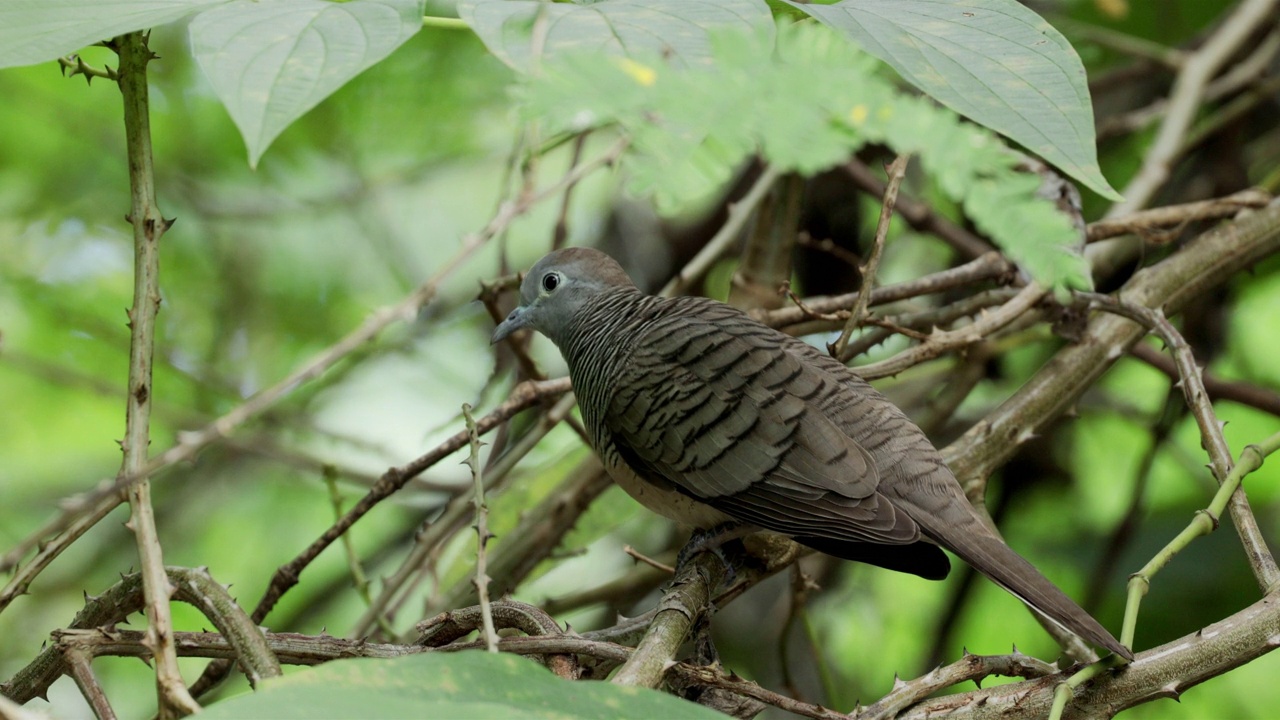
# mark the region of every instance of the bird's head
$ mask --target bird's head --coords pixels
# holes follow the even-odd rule
[[[580,311],[600,294],[619,289],[635,290],[634,284],[618,263],[605,253],[591,248],[565,248],[548,254],[536,263],[523,280],[520,291],[520,303],[494,331],[490,343],[497,343],[519,329],[528,328],[542,333],[557,342]]]

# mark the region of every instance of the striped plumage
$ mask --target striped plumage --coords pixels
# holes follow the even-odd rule
[[[699,297],[661,298],[642,294],[613,260],[596,250],[572,248],[551,253],[536,264],[522,285],[521,304],[495,332],[495,341],[524,326],[545,333],[563,352],[595,450],[614,479],[644,506],[684,524],[705,529],[731,520],[789,536],[801,543],[831,555],[935,579],[946,577],[950,567],[942,545],[1007,590],[1095,645],[1133,657],[1116,639],[993,533],[964,497],[961,488],[925,435],[895,406],[845,366],[803,342],[758,323],[732,307]]]

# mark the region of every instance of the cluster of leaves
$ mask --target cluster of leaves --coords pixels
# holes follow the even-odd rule
[[[1039,17],[1012,0],[905,0],[891,4],[847,0],[829,5],[775,3],[781,15],[816,20],[831,31],[795,24],[775,33],[773,10],[764,0],[621,0],[550,4],[533,0],[464,0],[458,11],[497,57],[534,78],[525,88],[528,111],[557,130],[573,131],[612,122],[632,136],[633,189],[651,193],[668,209],[719,189],[745,157],[758,153],[778,167],[809,174],[833,165],[866,143],[883,143],[899,152],[918,153],[944,193],[963,203],[970,217],[1035,278],[1055,287],[1088,287],[1088,275],[1074,230],[1050,204],[1033,196],[1038,182],[1015,171],[1016,158],[990,135],[925,101],[897,91],[848,40],[893,66],[900,75],[956,111],[1019,142],[1102,195],[1115,196],[1097,168],[1092,121],[1082,65],[1066,40]],[[290,124],[362,71],[383,59],[422,28],[422,0],[282,0],[267,4],[241,0],[184,0],[160,4],[134,0],[54,0],[46,3],[14,3],[0,11],[0,67],[50,60],[112,35],[188,17],[191,50],[241,132],[252,165]],[[599,63],[601,51],[616,59]]]
[[[525,87],[524,104],[528,116],[556,132],[577,132],[604,124],[619,125],[634,143],[629,158],[633,190],[656,197],[660,207],[675,210],[722,188],[746,159],[757,153],[776,168],[810,175],[837,164],[867,143],[882,143],[899,152],[919,155],[930,175],[948,196],[963,203],[969,216],[1033,276],[1055,286],[1088,287],[1090,273],[1080,252],[1080,235],[1052,204],[1036,196],[1040,178],[1018,171],[1019,158],[990,133],[917,96],[903,93],[877,72],[879,63],[822,25],[794,24],[745,36],[736,33],[713,36],[709,63],[679,68],[664,63],[657,55],[624,57],[605,62],[589,53],[566,53],[549,62]]]

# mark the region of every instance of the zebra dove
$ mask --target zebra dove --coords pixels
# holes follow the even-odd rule
[[[943,579],[951,569],[944,547],[1027,604],[1092,643],[1131,660],[1132,653],[994,533],[966,499],[959,484],[925,435],[894,405],[847,367],[802,341],[767,327],[719,301],[693,297],[663,298],[642,294],[615,260],[593,249],[567,248],[544,256],[522,281],[519,306],[494,330],[495,344],[522,327],[538,330],[555,343],[565,358],[593,446],[614,480],[644,506],[679,523],[703,530],[727,523],[783,534],[808,547],[841,558],[933,579]]]

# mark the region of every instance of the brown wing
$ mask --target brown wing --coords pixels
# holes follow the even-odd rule
[[[640,339],[614,384],[609,408],[603,420],[620,455],[642,476],[667,483],[739,520],[789,535],[843,543],[910,544],[921,540],[918,525],[879,491],[880,477],[870,454],[817,409],[818,398],[838,391],[825,375],[778,345],[777,335],[726,307],[688,299],[682,311],[656,322]]]

